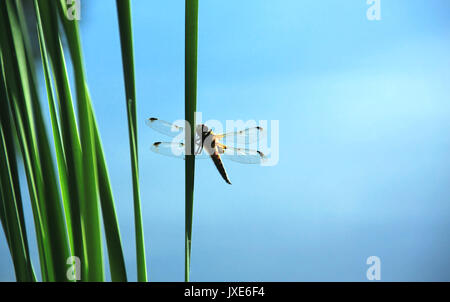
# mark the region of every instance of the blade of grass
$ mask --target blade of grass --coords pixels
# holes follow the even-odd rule
[[[26,228],[23,215],[23,210],[19,186],[19,181],[17,172],[16,153],[11,140],[11,133],[5,132],[9,127],[4,125],[3,119],[0,119],[0,177],[1,197],[2,201],[0,204],[2,207],[2,221],[7,232],[6,236],[15,268],[15,272],[17,280],[30,282],[36,280],[29,253],[28,242],[26,232]]]
[[[33,100],[39,100],[39,97],[37,93],[37,83],[34,66],[34,59],[28,29],[25,18],[25,14],[23,8],[21,0],[15,0],[15,7],[16,9],[18,22],[22,33],[22,37],[24,48],[25,56],[27,64],[26,65],[30,80],[31,95]],[[35,106],[38,115],[41,115],[39,105],[37,101],[33,102],[33,106]],[[20,191],[20,187],[18,185],[17,190]],[[42,258],[44,266],[46,262]],[[23,238],[28,241],[27,237]],[[43,244],[38,242],[38,246],[39,245]],[[14,131],[15,134],[18,133]]]
[[[13,136],[17,136],[25,168],[25,172],[27,179],[28,187],[34,220],[38,251],[41,264],[41,275],[43,281],[48,281],[50,278],[49,266],[46,259],[48,256],[47,248],[44,243],[43,235],[44,229],[43,221],[41,211],[38,204],[38,192],[36,183],[36,179],[31,161],[29,146],[27,142],[22,120],[18,114],[17,116],[17,108],[14,112],[13,119],[10,119],[9,114],[10,110],[8,105],[10,102],[6,96],[6,102],[0,102],[0,115],[5,122],[3,123],[7,128],[7,125],[11,125],[11,129],[5,131],[5,133],[11,132]],[[3,63],[2,65],[2,71],[0,74],[0,84],[4,84],[4,74]],[[2,85],[1,88],[6,86]],[[1,55],[0,60],[2,60]],[[18,127],[16,132],[16,127]]]
[[[45,199],[41,201],[41,206],[45,211],[45,215],[47,227],[46,235],[50,249],[51,259],[53,263],[55,281],[66,281],[66,260],[70,255],[67,237],[67,231],[57,184],[53,160],[38,97],[37,89],[31,71],[35,69],[30,67],[31,62],[28,58],[25,49],[24,42],[27,38],[21,29],[17,17],[14,18],[13,10],[18,11],[12,1],[7,3],[9,16],[14,30],[13,39],[19,59],[19,68],[25,67],[23,73],[21,72],[22,85],[21,86],[30,91],[24,95],[30,98],[26,100],[31,108],[30,120],[31,127],[35,129],[37,150],[38,154],[37,158],[41,160],[41,171],[43,182],[43,190]]]
[[[127,278],[122,244],[118,222],[115,209],[114,200],[109,178],[108,170],[98,129],[98,128],[93,110],[91,107],[91,113],[94,124],[95,143],[97,155],[97,163],[100,199],[103,219],[104,221],[105,234],[108,250],[107,248],[109,260],[111,276],[111,281],[116,282],[126,282]]]
[[[4,205],[4,199],[2,189],[0,184],[0,220],[4,233],[8,247],[9,250],[12,257],[11,245],[9,235],[9,231],[8,226],[6,222],[6,215]]]
[[[109,179],[106,163],[98,129],[92,104],[88,89],[85,82],[85,97],[90,112],[93,130],[96,158],[96,163],[98,171],[98,187],[100,195],[100,202],[103,218],[109,261],[111,276],[111,281],[126,281],[127,279],[124,259],[121,242],[120,233],[114,203],[111,186]],[[63,25],[67,38],[69,48],[74,66],[74,71],[79,80],[75,85],[80,85],[85,80],[82,62],[82,49],[79,35],[78,22],[71,21],[66,18],[67,12],[67,5],[65,1],[61,0],[59,3],[59,15]],[[77,91],[81,87],[77,87]]]
[[[9,110],[3,109],[3,108],[7,107],[3,104],[7,104],[9,101],[7,98],[6,87],[5,89],[3,78],[3,63],[2,54],[0,48],[0,102],[1,108],[0,115],[0,125],[2,124],[3,116],[7,113],[9,119]],[[6,215],[4,205],[4,199],[1,184],[0,187],[0,222],[1,222],[9,249],[11,249],[11,244],[10,242],[8,226],[6,222]],[[10,131],[13,137],[15,136],[11,129]]]
[[[11,252],[11,245],[9,235],[9,231],[8,226],[6,222],[6,215],[4,205],[4,199],[2,189],[0,184],[0,222],[2,226],[6,240],[6,241],[11,254],[12,250]]]
[[[49,280],[51,272],[50,266],[47,262],[48,252],[48,247],[44,242],[43,235],[45,228],[42,210],[40,208],[38,199],[42,197],[41,180],[38,173],[38,162],[31,159],[35,158],[35,153],[31,131],[25,131],[25,129],[31,130],[23,124],[28,122],[26,118],[28,112],[23,113],[19,107],[19,101],[23,104],[23,90],[19,85],[20,78],[16,60],[15,51],[11,41],[11,31],[7,16],[6,2],[0,2],[0,23],[2,30],[0,33],[0,56],[2,69],[0,74],[1,78],[1,82],[4,86],[7,97],[7,102],[0,103],[1,107],[1,112],[5,121],[3,125],[11,125],[16,131],[21,153],[23,158],[34,219],[39,253],[41,264],[42,280]],[[9,114],[5,114],[11,111],[12,121],[9,121]],[[24,114],[24,119],[21,118]]]
[[[17,124],[27,140],[27,146],[31,148],[31,162],[33,166],[33,174],[37,181],[36,186],[38,193],[38,207],[42,216],[42,225],[43,229],[41,235],[45,236],[44,245],[49,280],[66,281],[66,260],[69,255],[69,248],[67,238],[67,231],[56,179],[52,156],[39,102],[37,98],[38,94],[33,83],[32,76],[24,47],[23,35],[16,15],[17,9],[12,1],[6,0],[6,9],[2,6],[3,14],[8,17],[10,33],[10,46],[13,50],[13,54],[10,58],[14,67],[6,68],[17,77],[11,95]]]
[[[72,30],[66,30],[66,35],[69,45],[78,45],[78,47],[69,47],[71,55],[74,71],[78,113],[78,123],[80,131],[80,138],[82,150],[84,190],[84,198],[81,203],[82,215],[84,219],[84,223],[88,260],[89,264],[88,281],[104,281],[104,274],[101,227],[100,220],[100,205],[98,197],[97,162],[95,150],[95,146],[93,124],[90,108],[90,104],[87,95],[84,66],[81,51],[81,44],[77,26],[65,27]],[[57,17],[58,4],[54,2],[54,8],[55,12],[52,16]],[[70,24],[77,24],[77,20],[73,20]]]
[[[194,149],[195,127],[196,98],[197,96],[197,63],[198,17],[198,0],[186,0],[185,15],[185,119],[189,127],[185,127],[190,130],[185,133],[186,148],[185,173],[185,280],[187,283],[190,279],[190,268],[192,229],[193,209],[194,187],[195,163]]]
[[[89,262],[85,245],[85,241],[81,211],[81,204],[84,194],[84,188],[82,156],[77,124],[76,122],[72,99],[65,61],[60,39],[57,31],[58,27],[58,22],[51,5],[50,1],[40,1],[34,0],[37,21],[38,25],[42,27],[42,37],[48,53],[54,76],[55,90],[59,106],[60,124],[61,134],[66,161],[67,169],[67,176],[71,207],[70,207],[74,247],[74,255],[80,258],[81,264],[81,276],[82,280],[88,280],[88,268]]]
[[[137,278],[139,282],[147,282],[147,278],[146,259],[141,208],[139,186],[139,170],[137,140],[137,123],[136,100],[135,82],[134,73],[134,60],[133,41],[130,0],[117,0],[116,3],[118,16],[122,56],[125,86],[126,102],[130,147],[131,165],[133,184],[134,214],[135,218],[136,253],[137,261],[137,270],[138,274]]]
[[[20,223],[19,215],[17,205],[17,197],[15,194],[10,164],[11,158],[6,146],[3,128],[3,125],[0,125],[0,182],[3,204],[5,216],[5,224],[8,225],[8,233],[7,238],[9,238],[10,249],[13,260],[17,281],[33,281],[29,264],[30,263],[25,246],[25,242],[23,236],[24,230]]]
[[[97,173],[95,147],[93,128],[93,124],[91,119],[90,108],[86,94],[85,79],[85,75],[80,47],[71,47],[70,50],[74,70],[77,101],[78,117],[78,122],[80,134],[80,140],[82,152],[82,167],[80,167],[83,175],[84,189],[82,193],[81,206],[81,214],[83,218],[84,235],[86,240],[86,247],[88,267],[87,281],[104,281],[102,240],[100,220],[97,179]],[[48,13],[52,19],[56,21],[50,32],[55,41],[59,38],[57,23],[58,17],[58,2],[47,3]],[[77,45],[81,45],[76,25],[66,28],[71,29],[66,31],[66,35],[68,42]],[[72,24],[77,22],[75,19]],[[46,1],[40,1],[41,4]]]
[[[16,157],[14,156],[11,163],[11,170],[13,181],[15,193],[17,197],[17,202],[18,212],[20,220],[20,224],[24,230],[23,234],[23,238],[26,250],[27,257],[29,258],[29,254],[28,239],[26,230],[25,225],[25,221],[23,212],[23,208],[20,190],[19,176],[16,161]],[[15,154],[14,138],[17,134],[13,127],[9,123],[5,127],[5,132],[6,144],[7,148],[12,150],[11,154]],[[17,0],[15,5],[19,4],[17,7],[17,11],[19,19],[21,29],[24,30],[23,21],[24,23],[23,11],[21,6]],[[2,99],[6,101],[6,92],[3,86],[3,83],[1,83],[2,87]],[[35,277],[32,266],[30,261],[29,265],[29,269],[33,272],[32,275],[35,281]],[[9,114],[7,118],[9,119]]]
[[[67,177],[67,169],[64,152],[63,150],[56,107],[55,101],[53,95],[53,88],[51,82],[50,68],[48,62],[47,53],[42,36],[42,28],[40,23],[38,23],[38,34],[40,50],[43,68],[48,100],[50,114],[56,155],[61,191],[64,207],[65,215],[68,231],[68,237],[72,253],[74,250],[74,246],[72,226],[72,216],[70,210],[71,205]]]
[[[12,257],[13,256],[17,279],[21,281],[36,281],[36,280],[29,253],[28,241],[21,197],[18,170],[17,172],[16,151],[14,145],[14,138],[15,133],[10,123],[9,112],[4,105],[8,102],[2,74],[0,69],[0,101],[4,102],[1,107],[6,109],[0,111],[0,116],[1,146],[0,151],[1,163],[0,174],[2,185],[0,185],[1,194],[0,201],[0,216]]]

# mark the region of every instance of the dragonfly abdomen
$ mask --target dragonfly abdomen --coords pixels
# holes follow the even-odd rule
[[[224,167],[220,156],[217,150],[211,155],[211,157],[216,167],[223,178],[227,183],[231,185],[231,183],[229,179],[226,171]]]

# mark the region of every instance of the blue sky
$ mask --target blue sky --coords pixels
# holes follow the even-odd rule
[[[413,281],[450,280],[450,203],[449,178],[450,122],[450,3],[445,0],[381,1],[381,21],[367,21],[365,0],[278,1],[199,1],[198,109],[206,120],[280,120],[280,161],[275,167],[258,167],[225,162],[233,186],[226,185],[210,161],[197,161],[191,271],[192,281],[366,281],[367,256],[380,256],[382,281]],[[149,276],[153,281],[182,281],[184,265],[184,165],[182,161],[157,155],[148,150],[152,142],[165,138],[145,126],[145,118],[153,116],[170,121],[184,118],[184,1],[137,1],[132,2],[138,103],[141,192]],[[118,37],[115,1],[89,1],[82,17],[82,36],[89,84],[110,170],[130,281],[136,278],[131,180],[120,48]],[[0,239],[0,280],[11,280],[15,277],[2,233]],[[32,231],[30,205],[26,204],[28,227]],[[32,246],[35,267],[38,263],[36,247]]]

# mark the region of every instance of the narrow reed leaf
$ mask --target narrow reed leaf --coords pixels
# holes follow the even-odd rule
[[[185,127],[191,131],[186,131],[186,154],[185,167],[185,280],[187,283],[190,279],[190,269],[191,249],[192,231],[193,209],[194,187],[195,161],[194,151],[195,127],[196,123],[195,120],[197,89],[197,63],[198,17],[198,0],[186,0],[185,13],[185,119],[190,127]]]
[[[117,0],[116,2],[118,17],[122,55],[124,78],[125,86],[126,102],[129,136],[132,175],[133,183],[134,214],[135,218],[136,253],[137,263],[138,282],[147,282],[147,277],[146,260],[142,218],[139,187],[139,170],[137,140],[137,123],[136,100],[135,78],[134,71],[134,60],[133,41],[130,0]]]
[[[114,201],[105,158],[91,100],[86,83],[85,84],[85,90],[86,100],[90,111],[93,130],[96,158],[96,162],[98,173],[98,187],[103,218],[111,276],[112,281],[127,281],[124,257],[122,247],[119,227],[115,209]],[[66,18],[67,14],[67,3],[63,0],[59,2],[59,15],[61,20],[67,37],[68,46],[73,60],[78,66],[75,70],[76,73],[81,73],[83,68],[82,64],[82,51],[80,43],[78,24]]]
[[[111,281],[116,282],[126,282],[127,280],[126,270],[119,227],[115,208],[114,199],[111,186],[105,157],[93,109],[91,107],[91,114],[94,126],[95,144],[97,156],[98,181],[102,214],[104,223],[105,235],[108,249],[107,249],[109,260],[111,276]]]
[[[0,26],[3,30],[0,31],[0,57],[2,69],[0,76],[0,82],[6,90],[7,98],[7,102],[0,102],[4,125],[12,125],[11,131],[15,130],[13,135],[17,136],[24,163],[30,197],[33,213],[38,247],[41,264],[42,279],[46,281],[53,278],[53,270],[51,264],[46,260],[49,256],[49,250],[43,239],[43,234],[46,230],[42,210],[39,204],[39,199],[42,198],[42,181],[39,175],[39,163],[33,159],[36,155],[33,141],[31,128],[23,124],[29,122],[27,119],[28,115],[22,112],[24,106],[23,93],[26,87],[20,87],[20,77],[19,70],[16,59],[18,56],[15,51],[12,41],[12,32],[6,5],[6,1],[0,2]],[[8,112],[11,112],[11,121]]]
[[[20,0],[15,1],[18,19],[21,30],[23,34],[23,42],[25,47],[25,51],[26,57],[28,63],[27,66],[28,72],[31,76],[31,80],[32,92],[37,92],[32,54],[30,43],[28,30],[25,22],[25,18],[23,9],[22,4]],[[12,166],[12,173],[13,179],[18,180],[14,182],[15,186],[16,194],[19,198],[18,203],[19,216],[21,220],[21,224],[25,227],[25,220],[23,212],[23,208],[21,199],[19,177],[16,165],[14,159],[14,163]],[[18,135],[12,125],[11,130],[7,129],[7,134],[6,136],[10,141],[6,143],[9,144],[11,149],[15,149],[13,140]],[[24,236],[25,246],[27,250],[27,254],[29,254],[28,239],[26,229],[23,235]],[[33,269],[30,260],[30,267],[32,271]],[[31,95],[37,99],[37,95]],[[33,272],[34,280],[35,279],[34,272]]]
[[[68,230],[68,237],[72,253],[74,250],[74,246],[72,226],[72,216],[70,210],[70,205],[71,205],[68,185],[67,172],[67,168],[62,143],[59,124],[57,114],[56,106],[53,94],[53,88],[51,82],[51,77],[46,48],[42,36],[42,28],[40,23],[38,23],[38,33],[39,43],[44,74],[48,101],[51,120],[54,143],[58,169],[61,192],[64,207],[66,222]]]
[[[64,16],[61,20],[64,25],[65,32],[69,47],[74,71],[78,114],[78,121],[82,154],[82,168],[84,185],[83,198],[81,201],[81,214],[83,218],[83,225],[85,233],[88,268],[88,281],[104,281],[104,275],[101,226],[100,223],[100,204],[98,198],[97,171],[93,123],[90,111],[90,104],[87,94],[84,66],[77,20],[68,20]],[[57,19],[61,3],[54,1],[49,7],[52,17]],[[57,28],[53,30],[53,34],[57,37]]]
[[[17,169],[16,152],[14,145],[14,138],[15,133],[10,125],[9,112],[4,105],[8,102],[6,94],[6,90],[3,81],[3,76],[0,76],[0,102],[4,102],[1,107],[6,109],[0,111],[0,167],[0,192],[0,218],[2,223],[13,260],[17,279],[21,281],[36,281],[29,253],[28,241],[23,211],[20,188],[19,177]]]
[[[72,228],[74,247],[74,256],[80,257],[81,265],[81,276],[82,280],[88,280],[88,267],[89,263],[86,252],[83,228],[83,222],[80,208],[84,193],[83,167],[80,141],[75,116],[70,88],[64,56],[58,31],[58,22],[53,5],[48,1],[35,0],[34,2],[38,26],[42,26],[42,39],[46,47],[54,75],[55,90],[59,106],[60,123],[61,135],[67,168],[67,176],[71,207],[70,206]]]
[[[9,101],[7,98],[7,94],[5,84],[3,80],[3,66],[1,48],[0,49],[0,127],[3,121],[3,116],[7,114],[9,120],[9,110],[6,109]],[[8,226],[6,222],[6,215],[4,205],[4,199],[1,186],[0,184],[0,221],[2,225],[6,239],[9,249],[11,249]],[[12,129],[9,130],[13,137],[17,134],[16,133],[12,133]],[[8,133],[8,130],[4,131]],[[7,123],[9,122],[4,121]]]
[[[0,118],[0,126],[4,142],[4,149],[5,153],[0,156],[4,156],[10,174],[12,187],[13,200],[8,200],[5,195],[0,203],[0,217],[5,230],[5,234],[11,249],[11,239],[8,232],[10,231],[14,232],[14,229],[9,228],[6,220],[7,219],[5,205],[7,208],[8,204],[1,204],[4,202],[13,203],[19,219],[18,223],[19,229],[16,228],[15,231],[20,232],[21,239],[23,242],[24,254],[25,252],[26,267],[28,274],[27,281],[36,281],[36,279],[32,265],[29,251],[28,240],[23,209],[20,187],[19,173],[18,172],[16,157],[16,149],[14,141],[16,134],[10,119],[10,112],[6,104],[8,101],[6,94],[6,90],[3,81],[3,75],[0,76],[0,102],[5,102],[1,107]]]
[[[21,29],[16,14],[17,8],[12,1],[6,1],[7,7],[8,15],[12,30],[12,39],[15,50],[20,79],[20,85],[23,90],[24,102],[28,121],[31,131],[31,135],[34,140],[35,150],[35,161],[41,163],[37,167],[36,173],[42,179],[41,184],[42,186],[41,191],[44,198],[39,200],[39,206],[44,214],[46,229],[46,239],[53,264],[53,274],[56,281],[62,281],[67,280],[66,275],[66,260],[70,254],[68,246],[66,226],[56,178],[53,160],[38,97],[36,86],[33,80],[32,68],[28,65],[32,62],[27,58],[24,42],[28,37],[24,37],[24,33]]]
[[[27,258],[27,253],[23,236],[23,232],[25,231],[20,223],[20,220],[17,205],[17,197],[15,193],[10,164],[11,158],[10,151],[7,150],[3,128],[3,125],[0,125],[0,182],[2,197],[5,216],[5,223],[7,226],[10,249],[13,260],[17,281],[32,281],[31,272],[28,266],[29,258]]]
[[[4,199],[1,186],[0,184],[0,222],[2,226],[6,240],[6,242],[10,251],[10,253],[12,252],[11,249],[11,245],[9,235],[9,231],[8,226],[6,222],[6,215],[4,207]]]
[[[49,281],[49,272],[46,258],[48,255],[44,246],[43,235],[44,227],[38,203],[38,196],[35,176],[33,172],[33,168],[31,163],[29,147],[25,138],[23,127],[21,127],[21,119],[15,116],[17,110],[10,111],[9,104],[13,104],[8,98],[6,88],[4,64],[1,62],[2,69],[0,75],[0,90],[4,91],[4,97],[1,98],[6,102],[0,102],[0,116],[3,120],[3,123],[5,128],[11,125],[11,129],[6,129],[5,133],[11,133],[13,137],[17,137],[25,168],[25,172],[27,179],[28,187],[34,220],[38,251],[41,264],[41,273],[43,281]],[[10,112],[16,112],[12,114],[13,118],[10,118]],[[20,127],[16,130],[17,124]],[[0,56],[0,61],[2,61],[1,54]],[[11,106],[15,108],[18,106]]]
[[[7,46],[3,45],[2,52],[6,50],[5,61],[9,63],[5,70],[5,77],[9,83],[8,87],[16,128],[22,141],[22,149],[28,168],[31,168],[32,180],[34,185],[32,189],[38,194],[32,196],[32,202],[37,201],[37,205],[32,205],[35,211],[40,211],[34,215],[40,218],[37,233],[44,238],[40,248],[44,250],[45,278],[49,280],[62,281],[66,280],[66,260],[69,255],[69,249],[67,239],[67,232],[55,174],[52,156],[35,85],[31,71],[30,62],[24,45],[25,33],[21,30],[17,14],[17,7],[12,0],[7,0],[1,4],[2,15],[7,17],[8,21],[5,27],[7,33],[1,37]]]

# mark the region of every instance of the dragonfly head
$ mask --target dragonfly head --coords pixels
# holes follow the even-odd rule
[[[199,124],[201,125],[197,125],[196,130],[197,135],[199,135],[201,137],[205,134],[209,132],[209,128],[205,125],[203,124]]]

